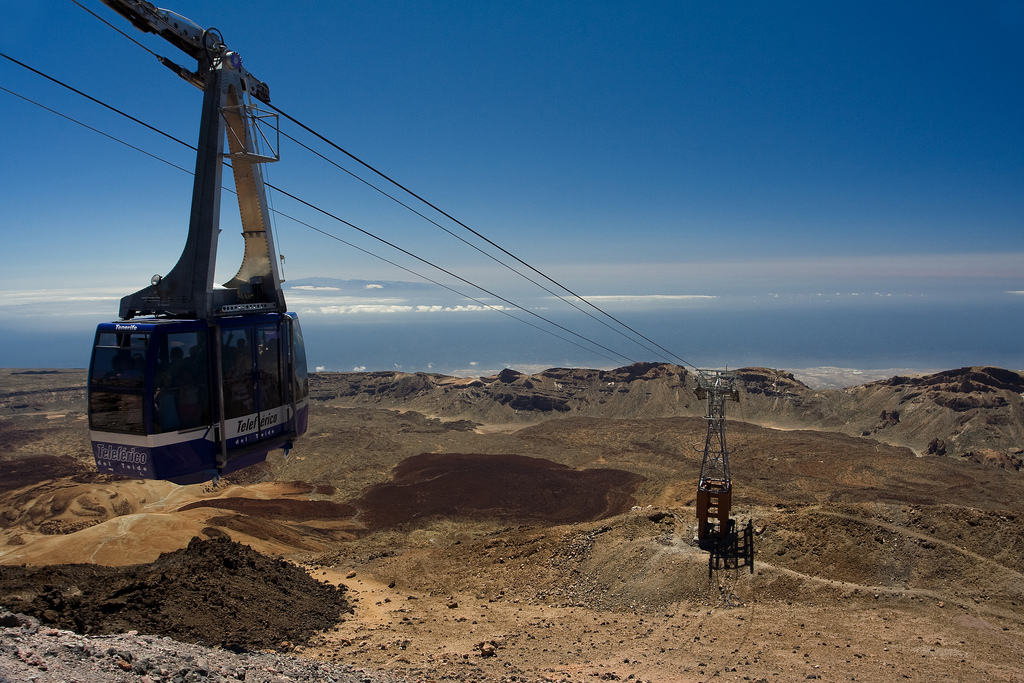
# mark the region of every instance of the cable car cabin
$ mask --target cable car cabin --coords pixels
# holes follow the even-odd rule
[[[308,417],[308,379],[305,355],[298,319],[292,314],[262,314],[221,318],[215,321],[150,318],[100,324],[97,329],[89,371],[88,412],[92,445],[98,471],[137,478],[169,480],[180,484],[197,483],[264,461],[270,450],[291,447],[291,441],[306,432]]]
[[[186,247],[167,275],[154,275],[148,286],[120,299],[119,321],[98,325],[91,361],[88,389],[89,426],[98,471],[136,477],[196,483],[264,461],[270,449],[285,448],[306,431],[308,416],[308,377],[298,318],[286,311],[261,164],[277,161],[276,118],[254,105],[253,100],[270,104],[269,87],[243,67],[240,55],[228,49],[217,29],[200,30],[195,24],[143,0],[103,0],[140,30],[160,35],[196,61],[196,71],[168,63],[181,77],[204,91]],[[215,284],[224,158],[231,158],[245,250],[237,274],[218,288]]]

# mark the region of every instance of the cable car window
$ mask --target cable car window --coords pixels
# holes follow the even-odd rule
[[[292,345],[293,361],[293,382],[294,400],[298,401],[306,397],[309,392],[309,381],[303,340],[300,326],[298,320],[293,318],[292,325],[294,344]]]
[[[249,415],[256,412],[253,375],[252,342],[253,331],[249,328],[222,331],[222,350],[223,388],[225,407],[225,417],[229,419]]]
[[[209,419],[209,395],[207,349],[207,336],[205,330],[169,334],[162,338],[156,351],[157,359],[155,375],[153,410],[153,432],[164,432],[193,429],[207,424]]]
[[[260,410],[268,410],[283,405],[280,362],[281,340],[280,333],[276,325],[257,328],[257,367],[259,375],[260,399]]]
[[[89,394],[89,420],[91,428],[100,431],[117,432],[137,434],[144,434],[143,411],[143,396],[139,393],[117,393],[92,390]]]
[[[144,385],[146,364],[146,355],[150,335],[142,333],[126,333],[102,332],[98,336],[93,355],[90,383],[96,385],[137,388],[141,389]]]

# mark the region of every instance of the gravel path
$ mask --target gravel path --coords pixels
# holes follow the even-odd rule
[[[271,652],[234,652],[178,642],[167,637],[140,635],[133,631],[124,634],[85,636],[69,631],[41,626],[35,618],[0,610],[0,683],[32,682],[41,683],[175,683],[243,681],[250,683],[296,681],[350,683],[408,683],[407,679],[343,665],[333,665]]]

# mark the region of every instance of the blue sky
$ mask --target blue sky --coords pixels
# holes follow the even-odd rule
[[[167,6],[203,26],[216,26],[252,73],[269,84],[274,104],[419,193],[527,262],[617,315],[656,311],[683,321],[694,308],[744,311],[876,305],[896,299],[1000,307],[1019,317],[1024,304],[1024,2],[779,3],[689,2],[209,2],[177,0]],[[4,115],[0,216],[7,260],[0,274],[0,327],[15,331],[87,330],[116,315],[118,299],[173,266],[185,238],[192,177],[0,91]],[[68,0],[37,0],[7,7],[2,51],[188,142],[196,140],[201,93]],[[267,169],[269,181],[503,296],[541,311],[558,311],[563,304],[287,141],[280,162]],[[293,290],[287,299],[307,320],[406,315],[409,323],[473,304],[447,292],[404,286],[338,294],[337,290]],[[275,226],[290,283],[323,278],[412,283],[416,277],[280,217]],[[1,59],[0,85],[189,169],[193,153]],[[494,300],[282,197],[271,197],[275,208],[460,290]],[[232,198],[225,194],[220,279],[231,277],[241,252]],[[81,2],[159,53],[187,65],[187,58],[155,36],[141,34],[97,0]],[[282,129],[328,154],[309,136],[284,123]],[[362,176],[360,168],[331,152],[337,161]],[[965,352],[963,364],[989,361]]]

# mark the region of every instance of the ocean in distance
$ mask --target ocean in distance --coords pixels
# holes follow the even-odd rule
[[[789,369],[830,367],[865,370],[894,369],[925,372],[975,365],[989,365],[1024,371],[1024,319],[1020,304],[946,303],[879,307],[810,307],[776,310],[696,310],[641,313],[617,316],[636,330],[693,366],[710,368],[756,366]],[[492,311],[422,316],[301,316],[310,370],[431,372],[464,376],[484,376],[508,367],[531,373],[550,367],[612,368],[636,361],[679,361],[645,342],[653,351],[640,347],[580,314],[575,318],[559,317],[554,320],[614,351],[582,349],[567,340],[594,347],[562,330],[553,330],[562,340]],[[26,323],[0,330],[0,368],[86,368],[96,321],[83,321],[79,327],[46,330]]]

